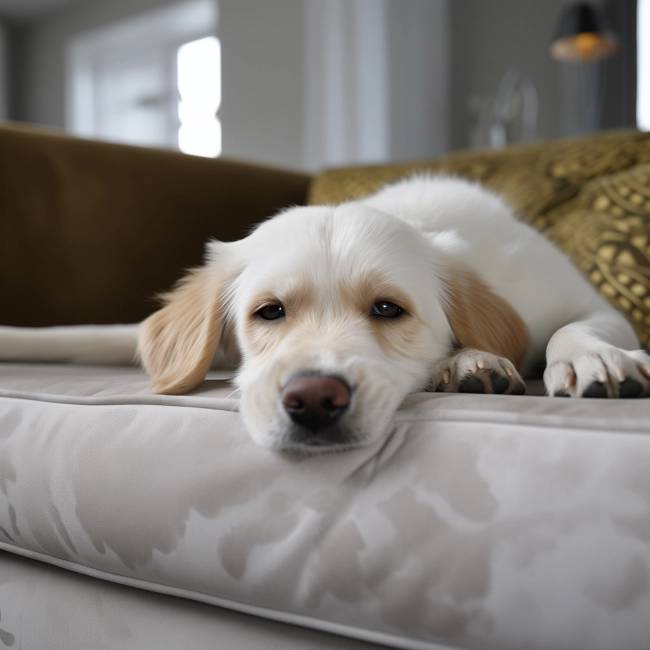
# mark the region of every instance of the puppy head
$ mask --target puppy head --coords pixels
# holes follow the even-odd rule
[[[395,218],[356,203],[333,208],[324,207],[295,209],[265,223],[250,237],[245,268],[236,281],[233,313],[243,361],[236,381],[242,394],[242,416],[254,440],[269,447],[331,447],[363,444],[384,435],[391,426],[393,415],[407,393],[426,387],[432,364],[448,351],[452,335],[442,307],[443,292],[427,241],[413,228]]]
[[[234,331],[242,362],[235,380],[241,392],[241,411],[246,427],[255,441],[270,448],[332,448],[359,445],[378,439],[391,428],[394,413],[407,393],[427,387],[432,366],[450,352],[454,336],[445,313],[445,286],[431,244],[414,228],[391,216],[357,203],[336,207],[295,208],[262,224],[248,238],[231,244],[211,243],[208,264],[188,277],[169,298],[168,305],[144,322],[140,346],[143,363],[153,378],[155,391],[169,393],[187,392],[204,378],[220,341],[228,343],[223,331]]]

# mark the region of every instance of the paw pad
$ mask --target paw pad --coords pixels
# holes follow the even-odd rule
[[[463,393],[485,393],[485,388],[482,381],[477,377],[472,375],[464,376],[459,385],[458,392]]]
[[[503,394],[508,388],[510,383],[508,377],[501,374],[493,370],[490,373],[490,381],[494,394]]]
[[[635,398],[639,396],[642,392],[643,388],[641,384],[635,380],[631,378],[627,378],[619,384],[619,398]]]
[[[523,381],[519,380],[517,382],[513,388],[512,393],[514,395],[524,395],[526,392],[526,387]]]
[[[604,383],[600,381],[593,381],[585,390],[582,397],[591,398],[607,398],[608,396],[607,389]]]

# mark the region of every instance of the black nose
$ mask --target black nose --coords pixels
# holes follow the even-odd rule
[[[302,375],[292,378],[282,391],[281,400],[285,410],[295,423],[310,430],[315,431],[334,424],[348,408],[350,401],[350,389],[342,380],[332,376],[312,375]]]

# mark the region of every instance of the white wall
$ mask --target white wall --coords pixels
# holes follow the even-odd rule
[[[219,113],[222,124],[223,140],[223,155],[294,168],[303,167],[302,140],[302,115],[303,89],[302,66],[302,0],[276,0],[261,2],[257,0],[219,0],[219,35],[222,45],[222,105]]]
[[[562,71],[561,65],[549,57],[548,50],[562,8],[569,0],[540,0],[535,2],[526,0],[451,0],[451,18],[452,63],[451,68],[452,148],[468,147],[468,133],[472,120],[468,107],[468,99],[472,94],[495,95],[499,83],[509,67],[513,66],[529,77],[536,86],[539,96],[538,138],[555,138],[565,134]]]
[[[435,157],[448,150],[448,70],[449,66],[448,19],[448,0],[305,0],[305,163],[307,168]]]
[[[173,0],[112,0],[108,2],[85,2],[65,7],[58,11],[50,13],[16,28],[15,49],[15,112],[18,119],[39,124],[61,127],[65,124],[65,56],[66,44],[72,36],[86,30],[90,30],[151,8],[173,3]]]
[[[304,61],[304,133],[303,144],[305,165],[310,168],[348,164],[352,162],[374,162],[388,159],[390,155],[389,95],[388,0],[305,0],[303,31]]]
[[[6,27],[0,18],[0,120],[8,118],[9,100],[8,58],[9,54],[8,39],[8,35]]]
[[[224,154],[314,171],[329,166],[434,157],[448,150],[448,74],[449,62],[448,23],[448,0],[272,0],[219,0],[223,62],[223,103],[220,113],[223,126]]]
[[[219,0],[218,34],[222,44],[222,104],[219,114],[223,129],[223,155],[271,164],[314,171],[324,166],[437,156],[447,150],[448,130],[448,0]],[[65,124],[65,52],[67,43],[74,36],[170,3],[175,0],[113,0],[109,2],[80,2],[22,26],[17,32],[15,117],[25,121],[61,127]]]
[[[255,0],[219,0],[219,36],[222,42],[222,65],[223,101],[220,113],[223,129],[223,155],[297,168],[302,166],[301,132],[302,118],[302,45],[301,40],[302,0],[274,0],[270,2]],[[18,80],[15,116],[20,120],[63,128],[65,121],[65,48],[71,37],[160,6],[174,4],[174,0],[112,0],[108,2],[80,3],[22,26],[17,38]]]
[[[389,93],[391,121],[390,136],[391,158],[397,160],[436,157],[449,150],[449,76],[451,61],[449,35],[449,4],[453,4],[458,0],[390,0],[389,9],[390,88]]]

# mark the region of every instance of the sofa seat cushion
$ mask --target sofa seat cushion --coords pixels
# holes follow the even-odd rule
[[[0,648],[6,650],[184,650],[377,650],[377,644],[347,639],[343,642],[340,636],[241,613],[188,599],[184,599],[104,581],[0,550],[0,609],[2,613],[0,624]]]
[[[210,603],[248,613],[401,648],[473,648],[511,650],[526,648],[631,650],[645,648],[650,634],[650,406],[646,400],[575,400],[525,396],[420,394],[411,396],[398,413],[393,433],[380,443],[343,453],[316,455],[278,454],[253,445],[239,420],[237,399],[221,375],[213,375],[194,393],[184,396],[150,396],[146,379],[137,369],[0,363],[0,549],[111,581]]]

